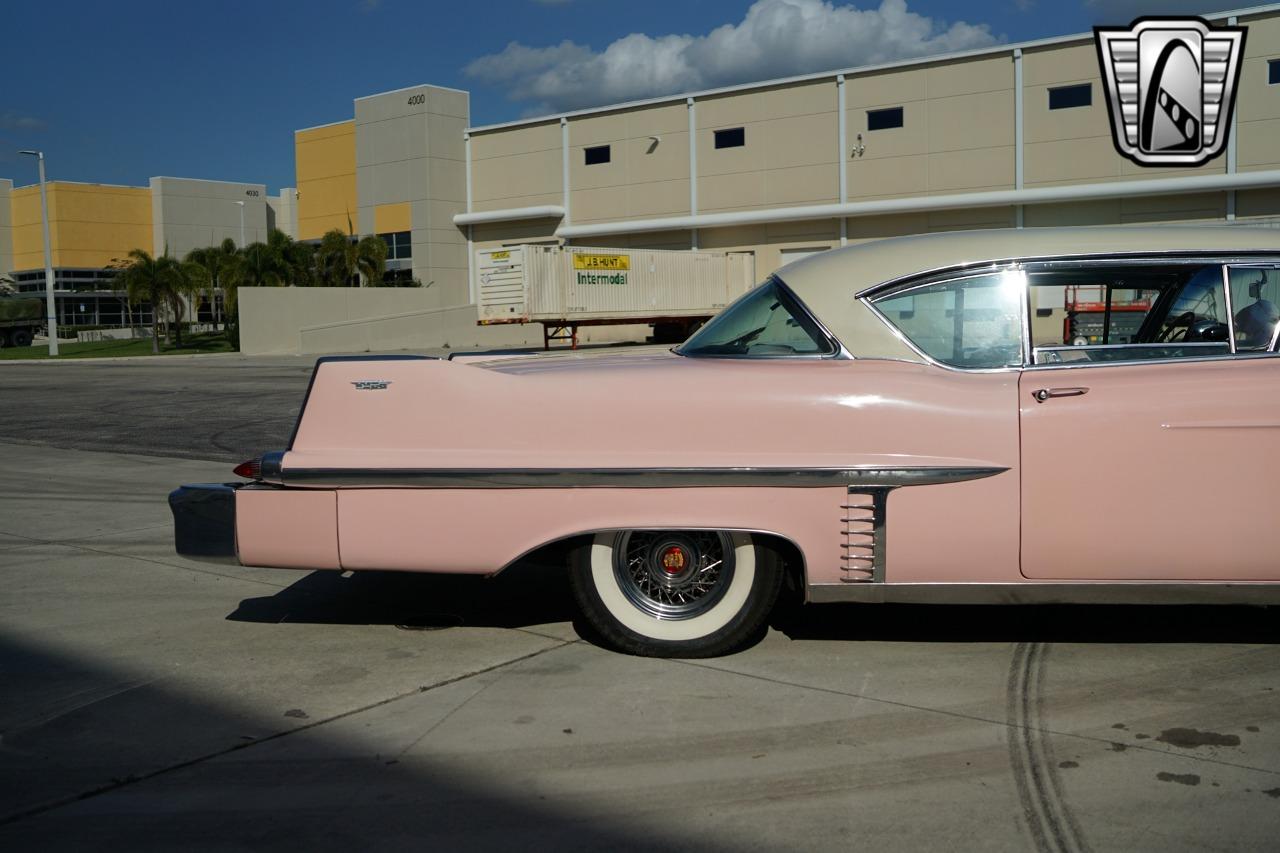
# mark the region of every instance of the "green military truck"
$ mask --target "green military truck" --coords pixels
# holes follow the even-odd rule
[[[45,320],[43,299],[0,295],[0,347],[18,347],[31,345],[35,334],[43,329]]]

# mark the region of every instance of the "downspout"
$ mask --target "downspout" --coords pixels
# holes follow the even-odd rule
[[[847,119],[844,90],[845,82],[845,75],[841,74],[836,77],[837,90],[838,136],[839,156],[838,160],[839,190],[839,203],[844,204],[848,202],[847,181]],[[842,216],[839,220],[839,234],[841,247],[847,245],[847,219]]]
[[[686,101],[687,109],[689,146],[690,216],[697,216],[698,210],[697,183],[697,142],[696,109],[694,98],[688,97]],[[699,245],[697,228],[692,228],[691,233],[691,250],[697,250]]]
[[[474,238],[474,226],[469,224],[466,226],[467,246],[467,256],[469,295],[470,304],[477,304],[478,300],[475,265]],[[464,133],[465,168],[466,182],[466,211],[469,215],[473,211],[471,137],[470,133]]]
[[[1015,190],[1024,189],[1024,109],[1023,100],[1024,96],[1023,77],[1023,53],[1020,47],[1013,50],[1015,102],[1014,120],[1015,124]],[[1020,204],[1015,206],[1015,226],[1020,229],[1024,227],[1024,206]]]
[[[570,204],[570,196],[571,192],[569,171],[570,167],[568,119],[562,115],[560,119],[562,151],[562,206],[564,210],[562,225],[571,225]],[[565,238],[564,243],[568,244],[569,240]]]

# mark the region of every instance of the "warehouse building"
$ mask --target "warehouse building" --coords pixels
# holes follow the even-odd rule
[[[124,294],[114,289],[110,265],[136,248],[182,257],[192,249],[209,246],[231,237],[238,245],[266,240],[271,227],[296,234],[296,194],[290,187],[271,197],[263,184],[155,177],[144,187],[57,181],[47,183],[51,251],[59,327],[74,331],[75,327],[128,325],[131,317],[137,323],[140,315],[126,305]],[[40,191],[38,184],[14,188],[11,180],[0,179],[0,271],[14,281],[18,293],[44,298],[46,291]]]
[[[241,330],[245,351],[273,352],[541,342],[541,329],[478,329],[476,252],[524,243],[735,252],[751,255],[757,279],[804,255],[870,239],[956,229],[1175,222],[1280,224],[1280,2],[1206,17],[1248,28],[1229,143],[1224,154],[1199,167],[1145,168],[1116,153],[1092,33],[696,92],[492,125],[471,126],[468,92],[426,84],[355,99],[352,118],[295,131],[296,187],[269,199],[263,186],[155,178],[147,188],[53,183],[50,194],[59,292],[93,276],[135,244],[175,252],[238,234],[239,204],[244,201],[247,241],[259,240],[272,223],[301,240],[317,240],[330,229],[382,236],[388,247],[388,277],[417,280],[423,287],[351,294],[315,290],[249,294],[254,310]],[[43,287],[37,188],[0,184],[0,270],[13,269],[24,287]],[[589,331],[587,340],[644,334],[633,329]]]
[[[876,238],[958,229],[1171,222],[1280,223],[1280,3],[1207,17],[1249,28],[1227,153],[1198,168],[1146,168],[1126,160],[1114,148],[1093,35],[1083,34],[943,56],[696,92],[493,125],[470,126],[467,92],[426,85],[356,99],[353,119],[296,131],[299,238],[308,239],[353,220],[361,233],[380,234],[395,248],[394,261],[431,288],[418,307],[448,313],[459,322],[475,323],[475,251],[525,243],[746,252],[754,256],[757,278],[810,253]]]

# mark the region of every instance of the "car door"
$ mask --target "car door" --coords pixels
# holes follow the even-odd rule
[[[1032,332],[1033,360],[1019,379],[1022,477],[1021,562],[1023,576],[1036,579],[1168,581],[1280,580],[1280,559],[1272,537],[1274,492],[1280,480],[1280,358],[1276,357],[1274,329],[1264,348],[1257,329],[1234,331],[1242,292],[1263,294],[1250,280],[1262,266],[1229,268],[1213,263],[1046,265],[1028,273],[1031,314],[1042,321]],[[1105,343],[1072,347],[1071,287],[1096,286],[1104,296]],[[1117,322],[1129,308],[1146,313],[1141,324]],[[1123,339],[1108,339],[1107,329],[1129,328]]]

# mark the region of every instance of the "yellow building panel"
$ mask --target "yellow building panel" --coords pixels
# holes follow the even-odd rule
[[[298,198],[297,202],[299,239],[314,239],[335,228],[347,232],[349,219],[354,226],[357,207],[356,176],[356,143],[355,124],[353,120],[295,133],[295,151]]]
[[[375,233],[380,234],[411,231],[411,202],[376,205],[374,211]]]
[[[47,185],[49,203],[52,258],[54,267],[102,268],[136,248],[152,251],[153,246],[151,194],[149,188],[54,182]],[[14,268],[20,270],[44,268],[44,260],[39,187],[31,186],[12,191]]]

